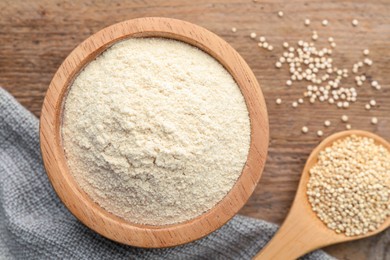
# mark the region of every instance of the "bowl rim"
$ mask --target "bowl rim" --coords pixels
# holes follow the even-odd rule
[[[269,133],[268,119],[266,105],[262,92],[254,74],[241,56],[225,41],[213,33],[197,25],[177,19],[157,17],[144,17],[120,22],[105,28],[89,37],[80,44],[68,55],[55,74],[46,93],[42,108],[40,122],[40,146],[45,169],[52,186],[61,200],[75,217],[91,229],[105,237],[124,244],[147,248],[158,248],[175,246],[191,242],[207,235],[219,228],[234,216],[245,204],[253,192],[261,176],[267,156]],[[246,162],[241,174],[232,188],[225,197],[210,210],[193,219],[176,224],[156,226],[131,223],[110,213],[91,200],[87,194],[80,188],[69,171],[66,161],[61,139],[61,118],[64,100],[68,89],[77,74],[92,60],[112,45],[121,40],[133,37],[159,37],[177,40],[187,43],[204,51],[213,57],[224,66],[234,78],[244,97],[249,114],[250,122],[250,146]]]

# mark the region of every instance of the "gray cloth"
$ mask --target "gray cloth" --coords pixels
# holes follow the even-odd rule
[[[60,201],[49,182],[44,170],[39,147],[38,124],[38,119],[25,109],[9,94],[4,89],[0,88],[0,259],[7,259],[174,259],[249,259],[259,251],[273,235],[277,229],[276,225],[243,216],[237,216],[221,228],[205,238],[186,245],[165,249],[143,249],[122,245],[109,240],[90,230],[76,219]],[[321,251],[309,254],[303,259],[333,259]]]

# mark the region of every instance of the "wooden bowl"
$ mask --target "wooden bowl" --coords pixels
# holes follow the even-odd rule
[[[64,204],[80,221],[93,230],[107,238],[125,244],[139,247],[154,248],[175,246],[193,241],[207,235],[222,226],[237,213],[246,202],[254,190],[261,176],[267,154],[269,133],[266,106],[260,87],[252,71],[240,55],[226,42],[206,29],[184,21],[166,18],[140,18],[115,24],[104,29],[91,36],[74,49],[64,61],[54,76],[45,97],[42,109],[40,123],[40,142],[42,155],[47,174],[56,192]],[[240,176],[230,192],[213,208],[196,218],[177,224],[156,226],[136,224],[124,220],[108,212],[92,201],[89,197],[76,183],[68,168],[62,144],[61,132],[62,110],[67,91],[76,76],[82,68],[114,43],[129,37],[161,37],[179,40],[199,48],[215,58],[229,71],[239,86],[244,97],[249,112],[251,127],[251,139],[249,152],[246,163]]]

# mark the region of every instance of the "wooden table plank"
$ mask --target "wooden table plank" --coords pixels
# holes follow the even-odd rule
[[[270,132],[271,136],[269,154],[264,174],[259,186],[241,213],[250,216],[264,219],[277,223],[281,223],[292,201],[304,163],[310,152],[320,141],[313,130],[322,129],[326,135],[344,129],[339,117],[343,114],[348,114],[353,128],[373,131],[390,140],[390,31],[390,2],[385,0],[365,1],[360,0],[324,1],[233,1],[181,1],[177,0],[155,1],[96,1],[90,0],[79,3],[72,1],[33,0],[29,1],[15,0],[0,1],[0,84],[10,92],[26,107],[38,117],[45,92],[53,75],[63,60],[76,45],[93,33],[115,22],[143,16],[164,16],[186,20],[201,25],[221,36],[236,48],[253,69],[263,89],[267,101],[270,120]],[[367,47],[375,64],[366,71],[367,78],[378,80],[382,86],[381,92],[373,91],[368,84],[358,89],[358,102],[345,111],[323,104],[305,104],[294,110],[290,104],[301,95],[305,86],[302,82],[287,88],[284,84],[289,75],[286,69],[276,70],[274,64],[282,49],[281,44],[284,40],[291,43],[301,40],[310,40],[312,29],[319,31],[318,46],[325,46],[327,37],[331,36],[335,38],[337,46],[333,56],[335,65],[351,69],[353,63],[363,59],[362,50]],[[372,238],[330,247],[325,250],[341,259],[389,259],[390,251],[390,231]],[[276,47],[271,53],[258,48],[249,35],[252,31],[267,37],[268,41]],[[364,104],[374,96],[380,108],[369,111],[364,111]],[[300,134],[300,128],[306,124],[312,131],[305,135]],[[332,126],[327,130],[321,126],[326,119],[332,120]],[[378,117],[379,123],[375,127],[369,123],[372,116]],[[304,18],[310,18],[313,24],[308,28],[303,25]],[[284,101],[280,107],[275,104],[276,97],[281,97]],[[329,19],[328,27],[321,27],[321,19]],[[359,26],[355,28],[351,25],[352,19],[359,19]],[[345,86],[353,86],[353,76],[345,82]],[[283,19],[276,16],[279,9],[285,13]],[[231,26],[239,30],[235,33],[231,33]]]

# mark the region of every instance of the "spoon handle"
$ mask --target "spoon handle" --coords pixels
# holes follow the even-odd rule
[[[253,259],[258,260],[283,260],[296,259],[305,254],[316,249],[332,243],[332,239],[326,233],[321,231],[323,229],[318,229],[318,221],[314,216],[307,214],[307,209],[305,209],[305,205],[296,200],[285,221],[272,239]]]

